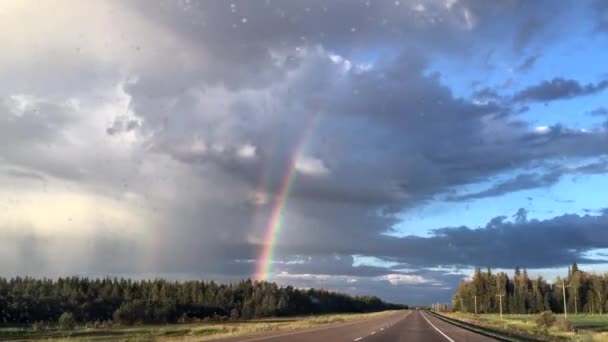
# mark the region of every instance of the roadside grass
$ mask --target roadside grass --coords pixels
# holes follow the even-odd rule
[[[608,315],[590,315],[588,314],[568,315],[568,320],[576,330],[576,332],[568,332],[560,331],[555,327],[551,327],[546,331],[536,325],[535,320],[538,315],[534,314],[505,314],[501,322],[499,314],[482,314],[476,315],[468,313],[442,313],[446,316],[480,326],[511,331],[517,331],[555,338],[566,341],[608,341]],[[557,313],[555,317],[560,317]]]
[[[230,322],[225,321],[217,322],[185,323],[177,324],[155,325],[118,326],[106,328],[90,328],[82,327],[72,330],[62,330],[55,327],[47,327],[43,329],[36,329],[32,327],[0,327],[0,341],[23,341],[40,339],[58,341],[202,341],[214,339],[288,332],[365,319],[391,314],[396,311],[386,311],[366,314],[337,314],[281,318],[272,318],[259,320]]]

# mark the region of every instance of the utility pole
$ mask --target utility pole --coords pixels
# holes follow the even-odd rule
[[[567,307],[566,294],[565,290],[566,286],[565,287],[565,283],[562,279],[563,298],[564,304],[564,315],[566,319],[567,317]]]
[[[475,294],[474,299],[475,311],[475,315],[477,315],[477,297]]]
[[[505,295],[503,294],[497,294],[499,295],[495,295],[499,297],[500,316],[500,320],[502,321],[503,319],[502,302],[502,297]]]
[[[598,300],[598,307],[599,311],[598,309],[600,315],[602,315],[602,301],[601,294],[598,289],[597,291],[598,295],[599,302]]]
[[[461,310],[464,314],[463,298],[461,297],[460,297],[461,306]]]

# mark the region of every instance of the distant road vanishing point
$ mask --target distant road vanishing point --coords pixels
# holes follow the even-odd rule
[[[434,317],[422,311],[416,310],[412,311],[401,311],[391,315],[373,318],[360,321],[340,324],[332,326],[269,336],[223,339],[217,341],[252,342],[309,342],[313,341],[344,342],[400,342],[411,341],[434,342],[487,342],[496,340],[455,326]]]

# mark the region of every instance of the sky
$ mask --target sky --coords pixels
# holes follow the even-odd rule
[[[209,279],[226,282],[252,277],[303,287],[318,287],[355,294],[372,294],[393,302],[415,304],[449,301],[457,285],[477,267],[509,271],[518,266],[552,280],[576,260],[584,271],[608,271],[608,139],[608,1],[467,1],[461,0],[313,1],[26,1],[0,1],[0,276],[123,276],[136,278]]]

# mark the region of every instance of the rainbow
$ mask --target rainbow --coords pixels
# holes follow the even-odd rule
[[[285,175],[282,178],[278,193],[273,202],[272,209],[270,213],[265,236],[255,275],[255,278],[261,280],[268,280],[271,274],[275,246],[277,242],[281,232],[284,219],[284,215],[290,192],[296,177],[296,164],[297,160],[304,151],[308,140],[312,132],[316,126],[320,115],[318,112],[311,116],[307,125],[287,164]]]

